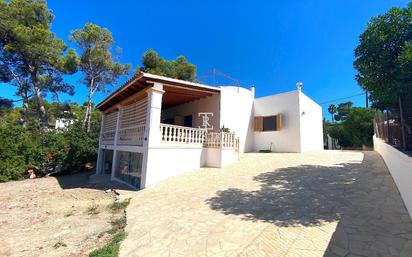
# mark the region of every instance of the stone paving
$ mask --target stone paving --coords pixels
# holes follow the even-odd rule
[[[131,203],[127,210],[128,224],[126,228],[128,236],[121,246],[120,256],[248,256],[290,257],[295,256],[342,256],[351,257],[358,256],[389,257],[393,256],[412,257],[412,223],[393,181],[383,161],[376,152],[360,152],[324,151],[301,154],[244,154],[240,162],[221,169],[206,168],[169,179],[152,187],[133,194]]]

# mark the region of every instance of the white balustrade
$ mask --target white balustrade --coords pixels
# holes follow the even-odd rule
[[[218,148],[229,149],[233,149],[237,152],[238,152],[239,144],[239,138],[235,136],[235,134],[234,133],[222,132],[209,132],[206,134],[206,138],[204,143],[204,147],[209,148]]]
[[[160,124],[161,136],[161,140],[163,143],[186,144],[203,144],[205,137],[206,129],[201,129],[174,125],[164,124]]]

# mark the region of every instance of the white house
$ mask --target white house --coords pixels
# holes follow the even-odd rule
[[[226,86],[214,87],[140,72],[96,106],[104,115],[101,129],[97,167],[97,174],[110,174],[112,179],[126,183],[138,189],[144,188],[169,177],[204,166],[220,167],[238,160],[239,154],[261,150],[277,152],[300,152],[323,149],[322,110],[320,106],[301,92],[300,86],[295,91],[258,98],[254,97],[254,88],[248,89],[240,87]]]

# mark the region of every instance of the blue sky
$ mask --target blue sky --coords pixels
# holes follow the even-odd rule
[[[52,30],[66,42],[71,30],[82,27],[86,22],[93,22],[112,31],[116,44],[123,49],[120,61],[133,64],[133,68],[139,67],[142,53],[151,48],[167,59],[173,59],[180,55],[185,55],[189,61],[197,65],[199,75],[204,74],[215,68],[241,81],[241,85],[245,87],[256,86],[256,97],[294,90],[296,82],[300,81],[304,83],[303,90],[306,94],[319,103],[360,93],[362,92],[354,80],[353,51],[358,43],[358,38],[370,18],[387,11],[390,7],[407,5],[408,1],[398,0],[358,0],[268,1],[105,1],[77,0],[65,1],[51,0],[47,2],[55,15]],[[69,100],[81,103],[86,100],[87,92],[86,88],[79,84],[79,74],[66,79],[76,85],[76,94],[72,96],[62,95],[60,101]],[[14,88],[6,86],[1,88],[1,96],[13,98]],[[364,106],[364,97],[360,96],[350,99],[357,105]],[[96,103],[100,101],[109,93],[98,94],[93,98]],[[324,115],[328,118],[327,109],[328,104],[324,104]]]

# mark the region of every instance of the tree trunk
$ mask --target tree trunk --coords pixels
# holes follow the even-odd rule
[[[398,99],[399,101],[399,105],[400,119],[401,125],[402,143],[402,148],[405,152],[406,150],[406,135],[404,119],[403,108],[401,96],[400,95]]]
[[[27,94],[27,92],[25,92],[21,94],[23,104],[22,106],[22,110],[20,116],[20,124],[24,127],[26,127],[27,121],[27,114],[29,106],[29,100]]]
[[[33,86],[36,96],[38,100],[39,112],[39,118],[43,126],[47,126],[48,124],[48,119],[45,107],[44,108],[44,103],[43,98],[41,95],[41,90],[38,85],[37,82],[37,77],[34,71],[31,74],[31,78]]]
[[[85,117],[83,122],[83,126],[85,126],[88,133],[89,131],[90,133],[91,114],[92,102],[91,103],[94,90],[94,82],[92,79],[89,86],[89,91],[88,95],[86,112]]]

